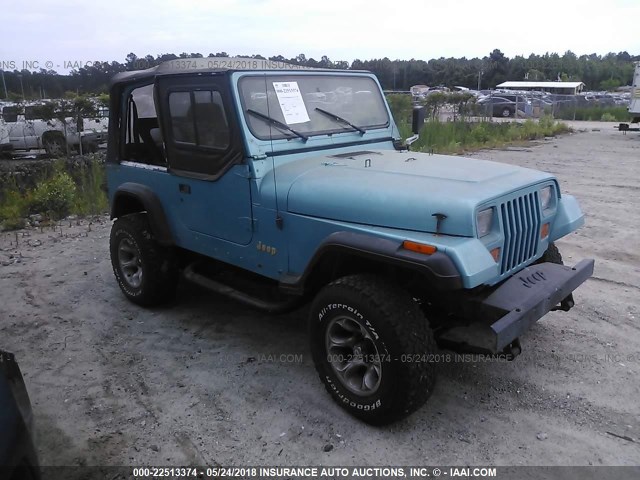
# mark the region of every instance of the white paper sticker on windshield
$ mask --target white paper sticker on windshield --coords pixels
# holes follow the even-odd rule
[[[310,120],[299,88],[297,82],[273,82],[273,84],[285,121],[288,125],[307,122]]]

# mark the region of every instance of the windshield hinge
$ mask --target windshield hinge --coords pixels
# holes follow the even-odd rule
[[[251,158],[254,160],[263,160],[267,158],[267,155],[263,153],[261,154],[253,155],[249,158]]]
[[[243,178],[248,178],[246,179],[252,178],[252,174],[250,169],[248,165],[244,165],[244,168],[238,169],[235,174]]]

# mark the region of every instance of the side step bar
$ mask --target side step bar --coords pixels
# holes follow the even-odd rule
[[[301,298],[297,297],[279,301],[270,301],[261,299],[253,296],[212,279],[195,271],[195,264],[192,263],[184,269],[183,274],[186,279],[202,287],[228,297],[257,309],[272,313],[282,313],[290,311],[296,308],[301,303]]]

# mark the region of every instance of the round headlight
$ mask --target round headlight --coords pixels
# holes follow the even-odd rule
[[[491,231],[493,218],[493,208],[489,208],[484,210],[477,213],[476,221],[478,233],[478,237],[480,238],[485,236]]]
[[[543,210],[546,210],[551,205],[552,197],[552,186],[549,185],[541,190],[540,191],[541,205]]]

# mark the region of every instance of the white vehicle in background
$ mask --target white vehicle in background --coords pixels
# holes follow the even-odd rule
[[[11,150],[11,144],[9,140],[9,134],[8,129],[1,115],[0,116],[0,157],[4,155],[4,152]],[[1,113],[3,107],[8,105],[6,102],[0,102],[0,113]]]
[[[631,123],[640,123],[640,62],[636,62],[632,85],[631,96],[628,107],[628,109],[631,119]],[[626,132],[627,131],[640,131],[640,127],[632,128],[626,123],[620,123],[618,127],[620,131]]]
[[[637,62],[634,74],[633,82],[632,86],[631,97],[629,105],[628,110],[632,117],[632,123],[640,123],[640,62]]]
[[[60,118],[45,118],[44,108],[48,101],[39,101],[22,104],[3,104],[2,109],[2,120],[0,124],[0,150],[4,153],[16,151],[45,150],[48,155],[53,157],[67,154],[67,148],[85,153],[97,151],[98,145],[107,141],[108,111],[104,108],[96,108],[97,116],[75,118],[71,116]]]

